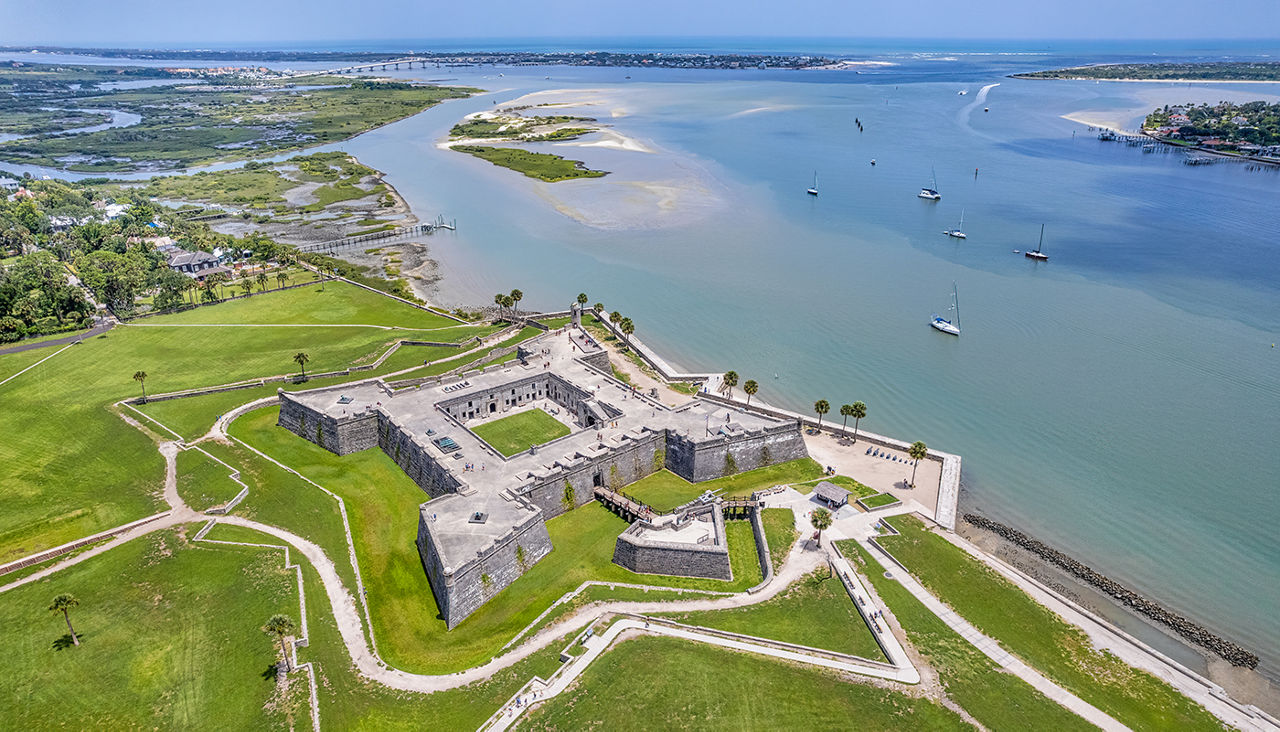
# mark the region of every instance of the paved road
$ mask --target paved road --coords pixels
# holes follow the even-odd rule
[[[0,348],[0,355],[23,352],[43,348],[63,345],[94,337],[110,330],[113,326],[114,322],[106,322],[82,333],[78,333],[55,339],[31,342],[20,342],[11,346]]]

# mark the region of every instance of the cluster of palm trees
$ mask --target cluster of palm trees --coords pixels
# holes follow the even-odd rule
[[[634,324],[630,318],[623,316],[619,311],[613,311],[608,316],[610,323],[612,323],[618,331],[622,333],[627,347],[630,348],[629,336],[634,332]],[[597,304],[597,314],[603,310],[603,304]]]
[[[732,390],[739,385],[739,375],[735,370],[726,371],[722,376],[722,392],[726,393],[729,398],[732,399]],[[742,384],[743,391],[747,394],[747,406],[750,405],[751,397],[758,392],[759,386],[755,380],[750,379]]]
[[[499,317],[502,319],[504,310],[510,310],[513,315],[518,313],[518,304],[523,298],[523,292],[518,289],[514,289],[508,294],[499,293],[494,295],[494,302],[499,308]]]

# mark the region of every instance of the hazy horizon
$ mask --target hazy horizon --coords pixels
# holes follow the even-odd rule
[[[151,0],[110,4],[74,0],[43,4],[0,0],[0,12],[8,20],[0,30],[0,45],[72,45],[110,48],[142,46],[161,49],[238,45],[259,47],[341,43],[455,43],[459,40],[662,39],[690,38],[807,40],[998,41],[1041,42],[1129,40],[1175,40],[1270,41],[1258,36],[1258,28],[1280,28],[1280,6],[1270,0],[1237,0],[1229,13],[1203,12],[1203,5],[1189,0],[1170,0],[1157,4],[1144,0],[1085,0],[1069,5],[1048,1],[980,0],[964,5],[940,0],[925,0],[898,6],[801,0],[787,4],[717,0],[693,4],[675,0],[655,0],[642,6],[627,4],[589,4],[573,0],[549,0],[536,4],[499,1],[480,6],[440,8],[398,0],[362,7],[351,2],[267,3],[228,0],[216,6],[185,6]]]

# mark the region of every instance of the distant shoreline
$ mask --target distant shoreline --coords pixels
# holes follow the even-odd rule
[[[1081,81],[1138,83],[1195,84],[1280,84],[1280,80],[1230,80],[1208,79],[1151,79],[1129,78],[1109,78],[1074,76],[1046,77],[1019,75],[1011,75],[1010,78],[1038,81],[1064,81],[1068,80]]]

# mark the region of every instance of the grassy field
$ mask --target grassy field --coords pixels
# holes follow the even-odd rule
[[[900,502],[898,498],[890,494],[885,493],[881,493],[862,499],[862,503],[869,508],[878,508],[895,504]]]
[[[293,572],[285,572],[279,551],[248,551],[232,547],[191,546],[176,532],[166,531],[136,540],[48,578],[0,595],[0,616],[5,619],[6,672],[0,675],[0,695],[10,701],[0,705],[0,728],[18,730],[61,726],[80,729],[164,728],[171,729],[259,729],[287,727],[284,712],[266,708],[276,690],[273,667],[277,658],[272,642],[259,628],[273,613],[285,613],[298,620],[299,605]],[[45,610],[54,596],[67,591],[81,600],[71,617],[82,644],[71,648],[63,618]]]
[[[810,457],[776,464],[726,477],[703,482],[697,485],[704,490],[710,490],[724,498],[749,496],[756,491],[762,490],[783,484],[790,484],[798,481],[809,480],[822,474],[822,467]]]
[[[1023,680],[1005,672],[986,656],[952,630],[913,596],[898,582],[884,576],[884,571],[855,540],[837,542],[842,552],[863,577],[869,579],[879,597],[904,629],[909,642],[937,672],[947,695],[987,728],[995,730],[1086,730],[1094,728],[1084,720],[1045,696]]]
[[[457,145],[451,149],[463,152],[524,174],[529,177],[548,182],[556,182],[574,179],[604,177],[608,172],[589,169],[581,161],[569,160],[554,154],[534,152],[517,148],[495,147],[484,145]]]
[[[191,508],[200,511],[226,503],[235,497],[242,488],[229,477],[230,470],[198,449],[189,449],[178,453],[176,460],[176,479],[178,493]]]
[[[1164,682],[1147,673],[1128,666],[1114,656],[1095,649],[1082,631],[1067,623],[998,574],[941,537],[928,531],[918,518],[903,516],[890,521],[903,535],[883,537],[880,541],[932,592],[980,630],[1050,678],[1128,726],[1138,729],[1221,729],[1216,718]]]
[[[164,323],[174,325],[199,324],[235,324],[240,325],[267,324],[308,325],[359,324],[412,329],[438,329],[459,326],[457,322],[431,312],[408,305],[341,281],[334,281],[319,285],[260,293],[253,296],[197,308],[170,315],[138,320],[138,324],[148,324],[163,319]],[[452,340],[428,336],[418,336],[423,340]]]
[[[838,577],[826,570],[821,570],[800,579],[781,594],[759,604],[738,608],[690,613],[674,613],[667,615],[676,621],[848,654],[879,661],[885,660],[881,650]]]
[[[800,533],[795,526],[795,515],[791,509],[783,508],[767,508],[763,510],[762,521],[765,531],[767,545],[769,546],[772,566],[775,572],[779,570]]]
[[[149,439],[111,412],[111,403],[141,393],[131,374],[146,370],[148,392],[159,393],[296,371],[293,355],[302,350],[309,354],[308,372],[335,370],[371,361],[397,338],[421,338],[421,331],[311,326],[280,328],[250,327],[170,327],[171,320],[229,307],[244,309],[236,318],[277,312],[272,303],[279,298],[288,317],[305,317],[307,294],[313,295],[321,313],[334,302],[356,303],[361,316],[388,322],[431,322],[439,317],[398,303],[360,290],[330,286],[324,294],[309,288],[273,292],[177,316],[146,318],[147,326],[120,327],[87,340],[0,387],[7,409],[0,413],[0,486],[4,486],[0,516],[0,561],[16,558],[149,515],[162,507],[157,497],[163,476],[163,461]],[[30,354],[15,354],[0,360],[27,358]]]
[[[797,729],[950,730],[968,728],[959,717],[936,702],[846,680],[831,672],[792,665],[762,657],[665,637],[641,637],[619,643],[587,668],[575,687],[534,710],[520,727],[539,730],[594,729],[627,730],[662,728],[715,729]]]
[[[594,502],[547,522],[554,551],[450,632],[445,629],[416,549],[417,509],[426,497],[379,449],[338,457],[276,426],[276,407],[250,412],[233,423],[231,433],[343,497],[351,518],[353,537],[369,592],[368,598],[377,642],[385,659],[394,666],[421,673],[447,673],[484,661],[559,597],[588,579],[720,591],[742,591],[762,581],[749,522],[733,520],[725,525],[735,579],[731,582],[634,574],[611,563],[616,538],[629,524]],[[324,517],[324,509],[331,501],[316,489],[284,480],[280,488],[272,485],[251,493],[242,506],[259,519],[284,526],[320,542],[332,556],[341,542],[341,526]],[[304,508],[316,517],[304,520],[289,515]]]
[[[809,457],[699,483],[692,483],[666,469],[650,475],[626,487],[624,492],[642,501],[659,511],[666,511],[686,503],[709,491],[726,498],[748,496],[756,491],[799,480],[806,480],[822,472],[821,467]]]
[[[476,425],[470,429],[503,455],[507,457],[526,451],[532,445],[540,445],[563,436],[570,434],[570,428],[541,409],[531,409],[526,411]]]
[[[692,483],[664,468],[626,487],[624,492],[660,512],[665,512],[687,503],[702,495],[706,488],[701,484]]]

